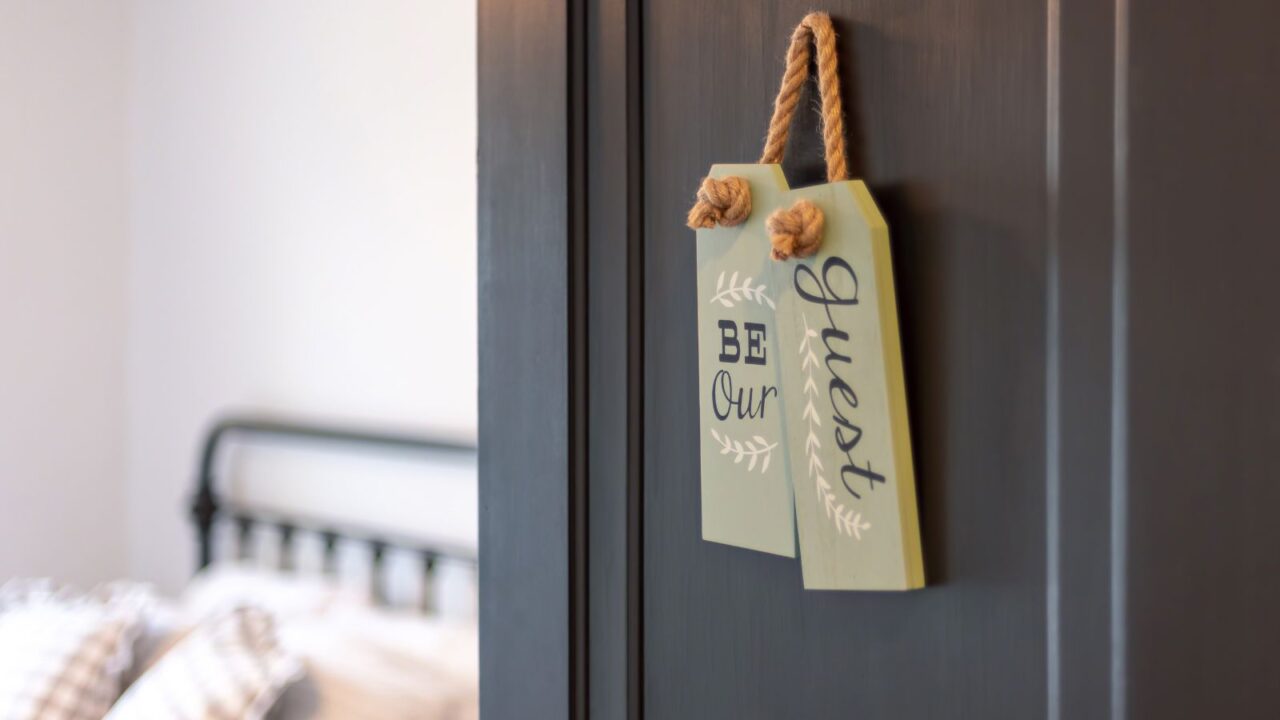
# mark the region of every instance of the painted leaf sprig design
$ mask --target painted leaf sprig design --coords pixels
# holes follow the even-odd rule
[[[830,483],[823,477],[824,467],[818,454],[821,444],[816,431],[822,425],[814,403],[818,395],[818,389],[812,373],[819,363],[816,353],[812,350],[812,340],[818,336],[818,332],[810,327],[806,317],[802,315],[804,334],[799,349],[802,360],[801,368],[805,372],[806,378],[803,390],[807,400],[801,417],[808,422],[808,431],[805,443],[805,450],[808,461],[808,476],[814,479],[818,498],[823,504],[827,517],[833,521],[838,532],[858,540],[862,540],[862,532],[871,528],[870,524],[862,520],[861,514],[837,501]]]
[[[761,474],[766,472],[769,466],[772,452],[778,443],[770,443],[760,435],[755,435],[751,440],[743,441],[732,440],[728,435],[717,432],[714,428],[710,428],[711,435],[721,447],[720,454],[725,455],[734,454],[734,463],[739,464],[747,460],[747,472],[755,469],[758,462]]]
[[[753,278],[749,276],[744,278],[739,283],[739,273],[735,271],[729,279],[726,287],[726,271],[722,271],[718,277],[714,296],[709,300],[713,304],[718,303],[725,307],[734,307],[736,303],[745,299],[760,304],[766,305],[771,309],[775,309],[775,302],[765,294],[766,284],[753,285]]]

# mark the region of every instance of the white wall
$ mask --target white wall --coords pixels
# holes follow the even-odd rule
[[[233,408],[427,429],[473,438],[475,425],[475,2],[220,2],[9,0],[0,6],[0,576],[49,575],[81,584],[129,574],[173,588],[190,572],[193,548],[184,513],[200,434],[218,411]]]
[[[190,573],[194,550],[184,512],[201,433],[217,411],[236,408],[443,430],[473,438],[476,421],[475,117],[475,2],[331,2],[242,0],[192,3],[140,0],[134,4],[131,193],[132,248],[129,314],[128,504],[131,574],[173,589]]]
[[[54,575],[84,585],[123,574],[126,569],[125,499],[125,389],[127,225],[126,187],[128,18],[124,2],[0,1],[0,580],[13,575]]]

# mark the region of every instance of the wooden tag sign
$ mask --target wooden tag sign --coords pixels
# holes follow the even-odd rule
[[[808,589],[901,590],[923,587],[924,578],[888,229],[863,181],[849,181],[834,27],[825,12],[807,14],[794,31],[760,162],[748,165],[715,165],[703,183],[687,221],[697,232],[702,530],[705,539],[787,556],[800,552],[804,585]],[[811,58],[810,42],[815,50],[828,184],[790,190],[780,165]]]
[[[795,528],[782,394],[782,365],[775,313],[779,288],[761,213],[755,211],[742,226],[697,230],[702,532],[704,539],[790,557],[795,557]],[[754,204],[779,203],[785,184],[779,166],[749,166],[754,174],[770,179],[752,184]]]
[[[749,184],[752,210],[739,226],[697,229],[702,514],[705,539],[793,557],[797,535],[806,589],[901,590],[923,587],[924,578],[888,230],[863,181],[843,181],[791,190],[778,164],[714,165],[710,178],[739,177]],[[814,203],[824,216],[825,227],[819,252],[803,259],[772,260],[766,217],[803,199]]]

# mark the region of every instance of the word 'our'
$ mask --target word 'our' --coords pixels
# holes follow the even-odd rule
[[[758,393],[754,387],[747,389],[735,388],[733,377],[729,369],[721,369],[716,373],[712,386],[712,409],[718,420],[726,420],[733,414],[739,419],[765,418],[766,400],[779,396],[776,385],[761,384]],[[721,340],[720,362],[728,364],[742,363],[749,366],[765,366],[767,362],[767,332],[764,323],[744,322],[740,333],[737,323],[731,320],[719,320],[718,324]]]

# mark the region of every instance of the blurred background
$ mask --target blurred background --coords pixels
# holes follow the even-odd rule
[[[148,0],[88,2],[3,0],[0,7],[0,386],[0,579],[36,575],[83,586],[124,576],[176,592],[194,571],[196,541],[187,514],[202,436],[214,419],[229,412],[388,428],[473,444],[476,432],[475,101],[475,7],[473,2],[175,2]],[[390,514],[357,521],[404,526],[434,513],[454,520],[442,533],[474,545],[475,473],[461,472],[444,490],[410,482],[364,493],[363,511]],[[352,506],[333,483],[314,482],[295,497],[321,509]],[[288,479],[287,460],[271,459],[274,475]]]

